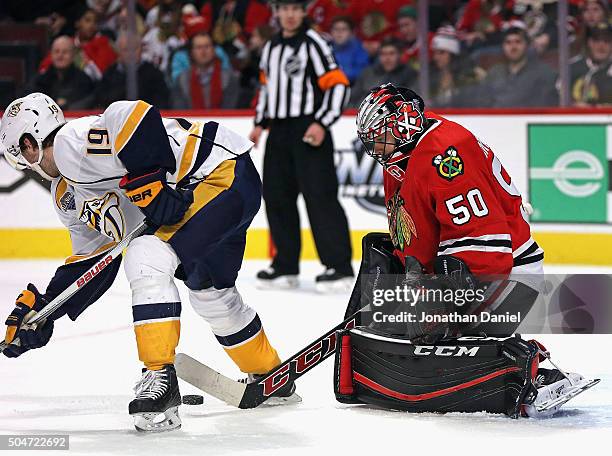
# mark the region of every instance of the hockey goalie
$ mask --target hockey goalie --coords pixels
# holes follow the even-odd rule
[[[336,349],[335,391],[337,400],[348,403],[366,403],[407,411],[464,412],[485,411],[513,416],[546,416],[554,414],[565,402],[598,382],[556,368],[546,369],[538,365],[550,356],[541,344],[533,340],[527,341],[514,334],[520,323],[515,322],[466,324],[446,317],[454,313],[464,317],[486,313],[494,315],[527,314],[537,301],[542,278],[544,252],[532,238],[527,219],[529,208],[491,148],[462,126],[424,109],[424,101],[412,90],[387,84],[371,91],[359,108],[357,119],[358,134],[368,154],[383,165],[385,198],[390,235],[371,233],[364,238],[363,257],[359,278],[350,300],[347,315],[364,308],[370,315],[376,289],[392,287],[383,279],[390,277],[403,287],[415,290],[485,290],[477,306],[460,306],[442,299],[426,300],[420,294],[407,306],[416,318],[391,320],[362,317],[362,326],[340,332]],[[388,300],[381,306],[384,314],[406,314],[397,300]]]

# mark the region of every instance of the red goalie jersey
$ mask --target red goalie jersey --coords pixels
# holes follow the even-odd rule
[[[405,171],[395,165],[388,166],[384,172],[385,199],[391,236],[400,257],[415,256],[430,273],[433,261],[437,255],[451,255],[462,259],[474,274],[542,273],[543,252],[531,237],[529,225],[520,194],[499,160],[488,146],[480,141],[467,129],[432,112],[426,112],[425,116],[433,123],[419,139],[409,158]]]

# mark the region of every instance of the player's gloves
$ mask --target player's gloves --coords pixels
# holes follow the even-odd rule
[[[45,307],[48,303],[45,298],[41,295],[33,284],[28,284],[27,289],[22,291],[17,298],[15,307],[5,322],[7,326],[5,341],[8,345],[2,353],[9,358],[17,357],[31,349],[39,348],[47,344],[53,334],[54,323],[50,318],[32,325],[28,325],[27,321],[34,317],[38,311]],[[19,339],[19,345],[11,343],[18,337]]]
[[[193,195],[191,191],[180,192],[171,188],[166,181],[166,173],[164,169],[160,169],[144,175],[136,176],[128,174],[122,178],[119,184],[120,188],[124,189],[131,202],[140,208],[145,215],[150,225],[158,226],[167,225],[172,225],[179,222],[183,217],[188,208],[193,203]]]

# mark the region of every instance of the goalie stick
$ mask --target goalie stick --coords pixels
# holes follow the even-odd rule
[[[42,321],[48,317],[66,302],[70,298],[84,286],[88,284],[93,276],[89,269],[81,275],[69,286],[32,318],[21,325],[23,326],[32,325]],[[146,230],[147,226],[145,222],[143,222],[127,235],[101,258],[100,263],[104,262],[104,268],[117,258],[133,239],[141,235]],[[8,345],[5,341],[0,343],[0,352],[1,354]],[[10,343],[19,344],[19,339],[17,338]]]
[[[188,355],[181,353],[177,354],[175,360],[175,366],[178,377],[205,392],[229,404],[242,409],[254,408],[262,404],[289,382],[294,381],[335,353],[336,343],[336,331],[355,327],[358,323],[359,315],[361,309],[330,330],[293,356],[278,366],[259,381],[248,384],[239,382],[228,377],[201,363]]]

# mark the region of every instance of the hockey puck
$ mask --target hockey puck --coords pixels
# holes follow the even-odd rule
[[[182,398],[182,403],[186,405],[199,405],[203,404],[204,400],[203,396],[199,395],[183,395]]]

